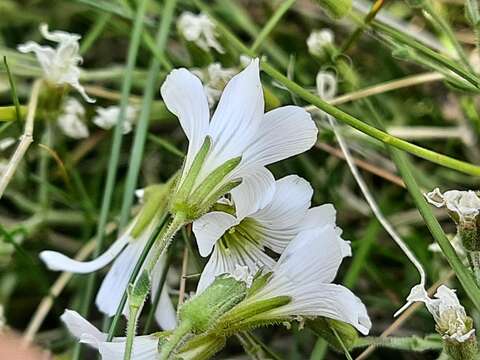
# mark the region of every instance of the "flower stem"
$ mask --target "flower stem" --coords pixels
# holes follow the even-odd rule
[[[469,262],[477,283],[478,284],[480,285],[480,252],[476,251],[469,251],[468,254],[468,258]]]
[[[129,306],[129,312],[126,343],[125,347],[124,360],[130,360],[131,358],[132,351],[133,347],[133,342],[135,335],[140,307],[136,306]]]
[[[163,345],[162,345],[160,354],[159,359],[162,360],[167,360],[180,343],[182,342],[189,333],[192,327],[191,322],[184,320],[179,325],[173,332],[170,336],[168,341]]]

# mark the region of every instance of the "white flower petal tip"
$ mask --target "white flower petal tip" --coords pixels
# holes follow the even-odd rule
[[[208,52],[210,47],[223,54],[224,53],[224,49],[216,39],[217,35],[215,31],[215,25],[206,14],[201,13],[197,15],[187,11],[181,14],[177,22],[178,29],[185,39],[194,43],[203,50]]]
[[[66,310],[61,318],[69,331],[82,343],[88,344],[99,351],[103,360],[114,360],[123,359],[125,348],[125,338],[114,338],[112,342],[106,342],[107,334],[101,332],[75,311]],[[147,335],[143,336],[136,336],[133,341],[133,347],[131,360],[149,360],[156,359],[158,355],[158,338],[152,335]]]
[[[92,261],[84,262],[74,260],[58,252],[52,251],[42,251],[40,254],[40,258],[47,266],[50,270],[59,271],[63,271],[75,273],[90,273],[104,267],[114,259],[123,249],[129,240],[129,236],[122,236],[112,244],[112,246],[100,256]]]
[[[318,30],[311,33],[307,39],[306,43],[310,54],[317,56],[323,56],[326,46],[332,44],[334,40],[334,33],[329,29],[321,29],[323,30]]]
[[[458,216],[460,221],[472,221],[480,214],[480,198],[476,192],[471,190],[465,191],[454,190],[446,191],[443,195],[437,187],[432,192],[425,194],[425,196],[428,202],[437,207],[446,207],[450,212],[454,213]]]
[[[252,284],[253,280],[253,276],[248,266],[244,266],[240,265],[237,264],[234,271],[230,274],[235,280],[243,282],[247,285],[247,288],[250,288]]]
[[[87,102],[93,103],[95,100],[89,97],[79,82],[80,74],[80,70],[79,66],[83,60],[79,53],[79,42],[80,36],[76,34],[72,34],[61,31],[57,31],[49,32],[46,24],[40,25],[40,31],[43,37],[50,41],[58,43],[57,47],[53,48],[49,46],[41,46],[34,42],[30,41],[17,47],[19,51],[25,53],[32,52],[36,55],[37,59],[41,66],[46,80],[52,84],[57,85],[69,85],[78,91]]]
[[[63,113],[59,117],[57,121],[60,128],[65,135],[75,139],[81,139],[89,137],[89,131],[87,125],[84,123],[85,111],[84,107],[74,98],[69,98],[66,102],[63,108]]]

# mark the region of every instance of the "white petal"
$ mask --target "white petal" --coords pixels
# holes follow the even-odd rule
[[[209,133],[212,137],[214,142],[214,149],[211,155],[213,160],[212,169],[229,159],[239,156],[248,145],[249,141],[254,137],[257,132],[264,113],[264,101],[262,87],[260,80],[259,69],[259,59],[254,59],[249,66],[231,79],[226,86],[211,121]]]
[[[371,327],[371,323],[365,306],[358,297],[357,297],[348,289],[340,285],[332,284],[313,284],[303,292],[295,297],[292,302],[278,309],[278,314],[283,314],[292,316],[296,315],[311,316],[322,316],[342,321],[350,324],[363,334],[367,335]],[[277,314],[277,309],[272,312]]]
[[[271,200],[275,192],[275,179],[269,170],[264,167],[255,167],[241,173],[242,183],[230,191],[235,204],[236,212],[236,216],[239,221],[267,205]]]
[[[309,113],[300,107],[294,106],[286,106],[272,110],[265,114],[260,126],[254,137],[243,155],[243,162],[246,164],[253,164],[265,166],[301,153],[311,148],[316,142],[318,130]]]
[[[168,292],[168,287],[165,281],[162,290],[159,301],[155,313],[155,318],[160,327],[164,330],[174,330],[177,324],[176,317],[176,312]],[[152,280],[151,299],[153,302],[157,294],[159,285],[165,265],[165,257],[163,254],[155,266],[152,275]]]
[[[36,57],[42,68],[44,74],[48,74],[52,66],[52,61],[55,57],[55,50],[48,46],[42,46],[34,42],[30,41],[26,43],[18,46],[17,48],[20,52],[25,53],[31,52],[35,53]]]
[[[183,68],[173,70],[167,77],[161,88],[161,94],[166,106],[171,112],[177,116],[184,131],[189,141],[189,147],[185,167],[188,169],[196,153],[200,148],[205,138],[209,124],[209,110],[207,98],[200,80],[188,70]]]
[[[41,251],[40,256],[41,260],[45,263],[50,270],[59,271],[64,271],[76,273],[89,273],[97,270],[105,266],[113,260],[122,250],[129,241],[129,234],[127,233],[115,241],[107,251],[106,251],[100,256],[92,261],[84,262],[74,260],[58,252],[50,251]]]
[[[136,336],[134,339],[131,360],[152,360],[157,359],[159,353],[158,350],[158,338],[152,335],[145,336]],[[102,360],[119,360],[123,359],[125,350],[125,341],[120,342],[103,342],[99,344],[99,351],[102,357]]]
[[[106,342],[107,334],[101,332],[75,311],[66,310],[61,318],[71,333],[83,343],[85,343],[99,350],[103,360],[114,360],[123,359],[125,348],[125,338],[114,338],[112,342]],[[132,360],[150,360],[155,359],[158,355],[158,339],[154,336],[148,335],[146,336],[135,336],[133,343]]]
[[[331,225],[335,226],[336,216],[336,211],[335,207],[331,204],[323,204],[323,205],[312,208],[308,210],[306,215],[302,223],[302,228],[306,230],[310,229],[319,228],[326,225]]]
[[[96,305],[100,311],[112,317],[116,312],[128,284],[131,275],[139,259],[147,241],[148,237],[143,236],[138,239],[130,243],[115,261],[104,279],[96,297]]]
[[[237,219],[233,216],[224,212],[215,211],[206,214],[193,222],[193,231],[195,235],[200,254],[201,256],[205,257],[210,254],[214,245],[227,230],[234,225],[237,224]]]
[[[58,31],[60,30],[50,32],[48,29],[48,24],[42,23],[39,28],[40,32],[45,39],[55,42],[60,43],[73,42],[77,42],[81,39],[80,35],[63,31]]]
[[[99,330],[75,311],[69,310],[67,309],[61,317],[61,319],[67,327],[70,333],[84,342],[91,344],[96,348],[98,343],[107,340],[107,335]]]
[[[199,294],[214,281],[215,277],[221,274],[229,272],[230,269],[234,268],[235,264],[228,262],[233,259],[222,257],[217,247],[215,247],[209,260],[205,266],[200,277],[199,281],[197,285],[196,293]]]

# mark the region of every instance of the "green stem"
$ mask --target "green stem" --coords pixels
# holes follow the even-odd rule
[[[480,175],[480,167],[437,153],[433,151],[397,138],[366,123],[358,119],[334,106],[329,104],[302,87],[282,74],[267,62],[263,61],[261,65],[263,70],[272,77],[291,91],[302,98],[309,103],[331,115],[338,120],[345,123],[366,134],[386,144],[432,162],[464,173],[477,176]],[[232,33],[220,22],[214,17],[209,8],[200,0],[193,0],[199,9],[206,12],[215,21],[217,28],[233,46],[235,46],[242,52],[250,56],[255,56],[255,53],[248,48]]]
[[[450,43],[455,47],[456,52],[464,66],[472,72],[472,69],[469,62],[464,50],[458,41],[450,26],[446,20],[440,15],[433,5],[430,0],[423,1],[423,8],[425,12],[429,14],[433,23],[437,25],[440,30],[444,32],[445,36],[449,39]]]
[[[167,342],[162,345],[159,358],[161,360],[168,360],[170,356],[175,350],[178,346],[186,337],[190,332],[192,326],[190,322],[185,320],[180,323],[174,331],[169,337]]]
[[[98,16],[93,26],[89,31],[82,41],[79,50],[80,54],[85,54],[89,50],[96,40],[101,34],[110,20],[112,15],[108,13],[104,13]]]
[[[127,332],[126,344],[125,347],[124,360],[130,360],[131,358],[132,351],[133,347],[133,341],[135,337],[135,333],[137,325],[138,317],[139,312],[140,308],[136,306],[130,306],[129,313]]]
[[[134,142],[132,147],[125,188],[120,216],[119,227],[121,230],[125,226],[128,220],[133,199],[133,195],[137,184],[148,128],[153,99],[156,91],[159,72],[160,72],[160,61],[155,56],[151,62],[149,70],[144,94],[142,107],[137,126],[136,126]],[[155,43],[157,51],[163,53],[165,48],[177,0],[166,0],[162,15],[162,19],[157,34]]]
[[[120,104],[120,112],[114,133],[106,179],[96,236],[97,240],[97,246],[95,250],[94,257],[98,256],[102,251],[105,234],[105,230],[110,210],[119,160],[122,141],[123,125],[129,100],[133,77],[133,71],[135,67],[143,26],[143,21],[149,0],[141,0],[138,5],[128,52],[126,69],[124,74]],[[94,272],[89,276],[83,301],[85,305],[83,315],[85,316],[88,312],[88,307],[92,299],[96,274]]]
[[[251,52],[256,52],[260,47],[279,21],[288,10],[295,2],[295,0],[285,0],[279,7],[270,18],[265,26],[258,35],[255,40],[251,47]]]

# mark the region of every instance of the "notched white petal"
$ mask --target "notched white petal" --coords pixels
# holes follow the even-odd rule
[[[206,214],[193,222],[193,231],[195,235],[200,254],[201,256],[206,257],[211,253],[213,247],[223,234],[230,228],[237,223],[237,219],[233,216],[223,212],[215,211]]]

